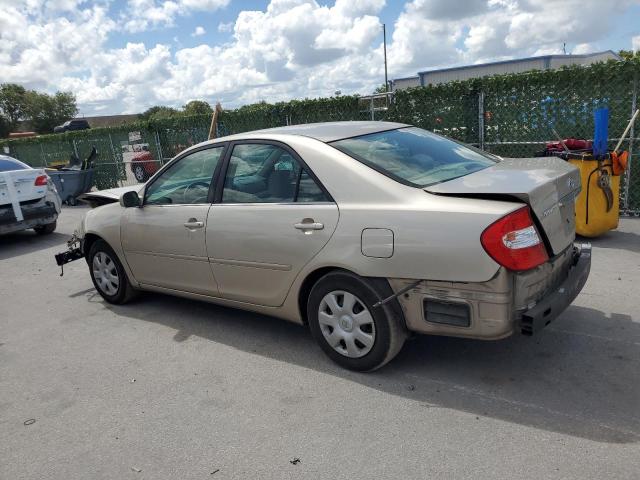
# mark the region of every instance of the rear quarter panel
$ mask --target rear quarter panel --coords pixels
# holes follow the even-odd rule
[[[474,200],[475,204],[465,200],[449,198],[428,198],[423,202],[401,206],[383,205],[341,205],[339,224],[333,237],[315,260],[315,264],[338,264],[363,276],[394,278],[423,279],[458,282],[483,282],[491,279],[499,269],[499,265],[485,252],[480,242],[480,235],[486,227],[508,212],[517,208],[519,204]],[[364,228],[384,228],[393,231],[393,255],[388,258],[376,258],[363,255],[361,248],[361,235]]]

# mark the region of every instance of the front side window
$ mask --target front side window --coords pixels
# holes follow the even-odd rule
[[[157,178],[147,189],[145,196],[145,204],[156,205],[187,204],[195,204],[208,203],[209,191],[215,170],[220,160],[224,147],[218,147],[194,152],[184,157],[172,165]]]
[[[416,127],[410,127],[370,134],[332,142],[331,145],[361,162],[402,183],[420,187],[424,187],[454,179],[486,168],[495,164],[498,159],[484,152]]]
[[[240,144],[235,146],[232,152],[225,178],[222,203],[282,203],[305,202],[325,202],[329,200],[323,191],[300,163],[286,150],[278,146],[266,144]]]

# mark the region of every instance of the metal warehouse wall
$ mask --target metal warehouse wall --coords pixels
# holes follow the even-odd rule
[[[513,62],[467,67],[442,71],[426,72],[418,74],[422,77],[424,86],[431,84],[434,85],[455,81],[461,81],[486,76],[513,73],[519,73],[537,69],[544,69],[545,65],[544,59],[537,59],[525,60],[517,62]]]
[[[420,86],[420,78],[417,76],[413,77],[397,79],[393,80],[393,90],[405,89],[413,87]]]

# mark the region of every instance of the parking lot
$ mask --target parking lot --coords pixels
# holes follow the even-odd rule
[[[640,477],[640,219],[623,219],[619,229],[593,241],[593,264],[589,282],[574,304],[540,335],[489,342],[423,336],[410,340],[398,357],[382,370],[365,375],[342,370],[330,362],[303,327],[272,318],[198,302],[147,293],[128,306],[107,305],[94,290],[84,261],[68,264],[62,278],[54,260],[86,209],[64,208],[55,234],[41,237],[30,231],[0,238],[0,479],[175,478],[185,479],[388,478],[590,478],[631,479]]]

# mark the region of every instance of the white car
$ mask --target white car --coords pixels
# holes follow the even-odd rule
[[[579,293],[590,271],[590,246],[575,245],[574,200],[580,189],[579,171],[560,158],[502,159],[407,124],[379,122],[340,122],[285,127],[224,137],[188,148],[160,170],[143,186],[85,194],[93,204],[108,203],[88,211],[78,230],[80,247],[58,255],[59,264],[85,256],[96,290],[110,303],[124,303],[140,290],[163,292],[277,316],[307,325],[325,352],[342,366],[356,370],[372,370],[388,362],[400,349],[408,332],[497,340],[515,333],[533,334],[557,317]]]
[[[33,228],[38,234],[51,234],[56,228],[57,218],[61,210],[61,200],[52,182],[43,169],[35,169],[17,159],[4,155],[0,155],[0,234],[5,234]]]

